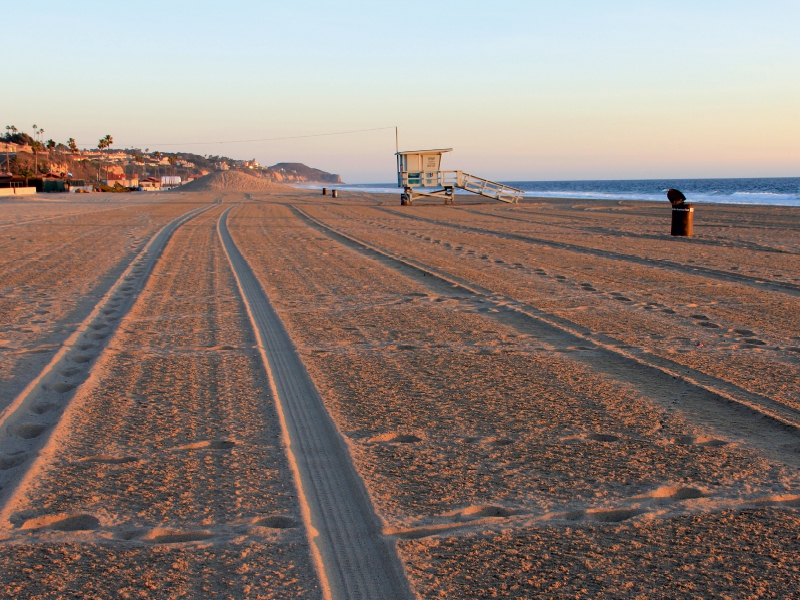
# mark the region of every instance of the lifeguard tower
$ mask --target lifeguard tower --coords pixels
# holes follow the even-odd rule
[[[423,197],[444,199],[444,204],[454,204],[456,187],[482,196],[508,203],[517,203],[524,192],[515,188],[465,173],[459,170],[445,171],[440,170],[442,154],[451,152],[453,148],[443,149],[421,150],[397,152],[398,186],[404,190],[401,196],[401,205],[412,205],[415,199]]]

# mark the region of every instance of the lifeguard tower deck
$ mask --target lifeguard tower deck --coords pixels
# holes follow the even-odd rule
[[[456,187],[482,196],[508,203],[517,203],[524,191],[466,173],[459,170],[445,171],[440,170],[442,154],[453,150],[451,149],[441,149],[406,151],[397,151],[398,187],[402,188],[401,205],[411,205],[416,198],[424,198],[444,199],[444,204],[454,204]]]

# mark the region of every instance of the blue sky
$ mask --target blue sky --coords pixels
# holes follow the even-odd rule
[[[0,111],[6,122],[27,131],[34,122],[59,142],[71,136],[88,148],[108,132],[117,145],[256,158],[261,162],[297,161],[341,174],[348,183],[393,180],[394,130],[385,130],[341,136],[240,144],[166,145],[178,143],[254,139],[399,126],[401,148],[454,147],[442,166],[500,179],[800,176],[800,2],[660,2],[418,1],[168,2],[41,2],[3,6],[6,48]]]

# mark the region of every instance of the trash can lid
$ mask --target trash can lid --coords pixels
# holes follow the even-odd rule
[[[667,190],[667,197],[673,206],[677,206],[682,204],[686,199],[683,193],[676,189],[671,188]]]

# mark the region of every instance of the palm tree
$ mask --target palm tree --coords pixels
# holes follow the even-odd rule
[[[74,156],[76,152],[77,154],[78,148],[76,142],[74,138],[69,138],[67,141],[67,146],[71,154],[71,168],[74,172]]]
[[[50,163],[52,160],[52,152],[55,148],[56,147],[56,143],[53,139],[49,139],[46,143],[46,147],[48,151],[48,169],[50,169]]]
[[[100,171],[102,167],[102,152],[107,146],[107,142],[106,138],[101,138],[98,142],[97,146],[101,153],[99,160],[97,176],[98,182],[100,179]]]
[[[175,164],[176,164],[178,160],[177,156],[173,155],[168,158],[168,162],[169,162],[172,168],[173,177],[175,174]]]
[[[35,123],[33,126],[34,138],[34,142],[31,146],[34,154],[35,160],[35,165],[34,174],[38,174],[38,153],[41,148],[41,144],[39,143],[39,139],[44,132],[44,129],[37,129],[37,125]]]
[[[31,144],[31,148],[34,154],[35,162],[34,174],[38,174],[38,153],[41,148],[41,144],[38,140],[34,140]]]
[[[154,151],[153,155],[156,160],[156,177],[158,177],[159,173],[159,165],[162,155],[163,154],[158,151]]]

